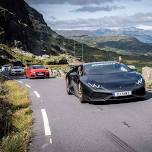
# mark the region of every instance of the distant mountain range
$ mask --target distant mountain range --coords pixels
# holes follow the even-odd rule
[[[57,34],[58,33],[66,37],[84,36],[86,36],[86,35],[91,37],[91,36],[95,37],[106,36],[124,36],[133,37],[137,39],[142,42],[147,43],[152,43],[152,31],[148,30],[145,30],[133,27],[129,27],[127,28],[112,29],[108,29],[102,28],[92,31],[84,30],[57,30]]]
[[[133,54],[148,55],[152,55],[152,44],[148,43],[146,43],[142,42],[135,38],[126,36],[102,36],[98,37],[90,36],[79,36],[81,37],[76,36],[78,37],[73,37],[73,39],[78,41],[82,43],[84,43],[92,47],[96,47],[100,49],[103,49],[107,51],[111,51],[115,52],[129,55]]]
[[[116,50],[119,50],[115,52],[120,52],[124,53],[122,52],[129,53],[145,54],[149,55],[148,54],[152,55],[152,44],[150,44],[144,43],[135,38],[124,36],[107,36],[103,37],[100,37],[100,42],[97,42],[96,45],[97,48],[112,48]]]

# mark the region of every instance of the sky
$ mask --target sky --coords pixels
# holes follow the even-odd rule
[[[26,0],[29,5],[39,11],[43,16],[45,20],[50,27],[55,30],[94,30],[102,28],[116,29],[121,28],[135,27],[148,30],[152,30],[152,0]]]

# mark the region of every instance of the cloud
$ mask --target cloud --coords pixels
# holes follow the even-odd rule
[[[126,8],[122,6],[121,7],[117,6],[106,6],[96,7],[92,6],[94,7],[90,6],[86,6],[79,8],[75,10],[72,11],[75,12],[92,12],[103,11],[107,12],[112,11],[118,9],[122,9]]]
[[[40,0],[25,0],[28,2],[34,4],[63,4],[67,3],[75,5],[80,5],[95,4],[99,4],[107,2],[112,2],[115,0],[42,0],[44,1]]]
[[[96,4],[111,3],[115,1],[119,1],[126,2],[126,0],[26,0],[28,3],[33,4],[63,4],[68,3],[74,5],[81,5]],[[142,0],[128,0],[130,1],[134,1],[137,2]]]
[[[52,20],[56,20],[56,17],[52,16],[50,16],[49,19]]]
[[[63,21],[62,20],[58,21],[48,21],[48,25],[49,25],[54,29],[96,29],[101,27],[105,28],[123,27],[136,27],[140,25],[151,26],[152,26],[152,13],[140,13],[130,16],[118,16],[104,17],[97,19],[83,19]]]

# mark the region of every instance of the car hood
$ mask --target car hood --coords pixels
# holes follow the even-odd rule
[[[120,90],[122,89],[127,90],[125,89],[129,90],[129,89],[134,87],[135,86],[137,81],[141,78],[141,75],[137,73],[133,72],[120,72],[118,73],[107,74],[101,75],[88,75],[87,78],[87,82],[91,82],[93,83],[102,85],[102,87],[106,88],[104,89],[113,90]]]
[[[11,69],[11,71],[24,71],[24,69]]]
[[[47,72],[49,70],[45,69],[32,69],[31,72]]]

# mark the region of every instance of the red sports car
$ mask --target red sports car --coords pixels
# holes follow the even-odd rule
[[[30,66],[26,68],[25,72],[26,78],[31,78],[29,79],[34,78],[49,78],[50,74],[49,75],[49,70],[43,66],[41,65],[30,65]]]

